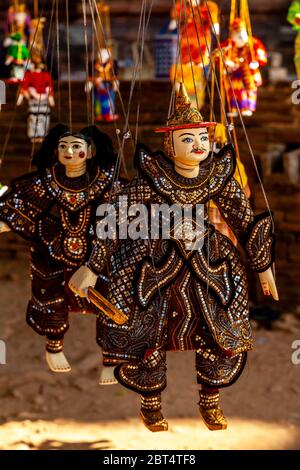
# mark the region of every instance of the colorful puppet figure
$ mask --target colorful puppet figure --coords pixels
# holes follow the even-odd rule
[[[70,367],[63,353],[63,338],[69,327],[69,312],[91,312],[89,304],[71,293],[68,287],[68,281],[73,272],[87,259],[87,254],[91,248],[94,235],[93,225],[97,206],[110,192],[114,174],[114,166],[115,156],[110,138],[94,126],[84,129],[79,133],[70,132],[66,126],[58,125],[51,130],[33,160],[33,165],[37,166],[37,171],[18,178],[12,181],[12,189],[0,199],[0,231],[12,230],[30,242],[32,291],[32,296],[27,309],[27,322],[37,333],[46,337],[46,358],[50,369],[56,372],[68,372]]]
[[[181,85],[174,112],[165,128],[157,130],[165,133],[166,155],[160,151],[154,154],[142,145],[138,147],[135,160],[139,175],[118,195],[127,196],[128,208],[142,202],[146,208],[175,205],[181,209],[187,204],[195,208],[183,219],[171,218],[170,237],[164,239],[152,236],[155,227],[151,220],[151,229],[138,238],[98,240],[87,266],[83,266],[70,280],[71,289],[84,297],[93,273],[101,273],[107,262],[111,264],[109,289],[106,299],[129,317],[129,321],[120,327],[103,316],[98,323],[98,341],[102,348],[105,366],[116,366],[114,374],[121,384],[141,395],[141,418],[150,431],[167,431],[168,425],[161,412],[161,393],[166,386],[166,350],[196,350],[196,371],[200,397],[199,408],[205,423],[212,430],[226,429],[227,423],[219,404],[219,388],[229,386],[236,381],[245,366],[246,356],[253,343],[249,319],[247,279],[242,256],[229,239],[209,224],[207,206],[208,200],[213,200],[245,249],[252,269],[258,273],[264,293],[278,298],[271,267],[274,259],[274,239],[272,218],[269,213],[254,215],[248,200],[239,184],[233,176],[236,164],[233,146],[227,145],[216,155],[211,152],[208,131],[216,123],[204,121],[198,110],[192,107]],[[202,226],[198,225],[196,215],[197,205],[202,205],[204,213]],[[124,218],[119,196],[115,202],[116,213]],[[134,227],[137,222],[129,217],[128,223]],[[164,222],[165,214],[155,222]]]
[[[5,63],[6,66],[10,66],[11,70],[9,82],[21,82],[24,78],[25,70],[30,58],[30,53],[23,40],[20,32],[12,34],[3,42],[7,48],[7,57]]]
[[[41,142],[48,133],[50,124],[50,108],[55,106],[54,97],[53,82],[50,73],[46,71],[46,67],[40,60],[39,55],[36,55],[36,62],[31,64],[31,69],[26,71],[17,103],[18,106],[21,105],[25,97],[28,102],[28,110],[27,133],[29,139],[33,142]]]
[[[171,13],[172,21],[169,25],[181,24],[180,47],[180,57],[177,64],[173,64],[171,68],[170,75],[172,81],[176,80],[178,89],[179,83],[183,82],[194,106],[200,109],[203,107],[205,96],[205,81],[204,70],[210,65],[210,55],[212,39],[213,34],[219,34],[219,9],[216,3],[209,1],[190,0],[187,4],[181,2],[177,2],[175,10],[173,9]]]
[[[115,112],[115,106],[116,92],[118,88],[117,69],[116,61],[113,60],[111,56],[111,51],[107,48],[102,48],[98,54],[98,59],[95,64],[94,71],[94,75],[86,85],[86,91],[88,92],[93,89],[94,97],[94,101],[95,121],[102,121],[111,122],[116,120],[120,117]]]
[[[232,24],[230,38],[221,44],[226,63],[227,72],[228,72],[226,83],[227,92],[229,96],[231,110],[229,114],[235,117],[238,115],[238,106],[243,116],[251,116],[256,109],[257,103],[257,90],[262,84],[262,79],[260,71],[260,67],[266,65],[267,59],[266,48],[260,40],[254,37],[249,38],[245,23],[239,18],[235,18]]]
[[[21,34],[23,41],[27,44],[30,32],[30,25],[31,19],[29,14],[25,3],[23,2],[18,3],[14,1],[14,5],[11,5],[8,10],[7,15],[5,28],[5,32],[6,36],[10,36],[12,34],[17,33],[17,32]]]
[[[293,25],[293,29],[297,32],[297,34],[295,42],[295,51],[294,60],[297,74],[299,81],[300,79],[300,1],[293,1],[289,8],[288,13],[287,20]]]

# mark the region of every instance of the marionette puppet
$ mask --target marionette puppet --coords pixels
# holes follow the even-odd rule
[[[94,98],[94,105],[95,121],[98,122],[102,121],[111,122],[116,120],[120,117],[115,111],[116,92],[118,88],[117,69],[117,63],[112,59],[111,52],[108,48],[101,48],[98,54],[98,59],[95,63],[94,70],[94,75],[86,85],[86,92],[89,92],[93,90]]]
[[[274,238],[272,218],[268,212],[254,216],[249,202],[239,184],[234,178],[235,156],[233,146],[227,145],[216,155],[211,152],[208,131],[216,123],[204,121],[198,110],[194,109],[181,86],[174,113],[169,119],[166,127],[157,131],[165,133],[165,151],[154,154],[142,145],[138,147],[135,161],[139,173],[120,194],[128,198],[128,208],[140,202],[152,208],[151,204],[204,205],[204,228],[195,241],[203,240],[203,247],[198,249],[194,243],[195,234],[183,227],[182,237],[176,237],[177,230],[175,219],[168,239],[140,237],[136,240],[122,238],[105,240],[98,238],[91,259],[70,279],[70,288],[84,297],[94,275],[94,283],[108,260],[110,264],[110,283],[106,299],[112,310],[117,309],[128,316],[128,321],[120,326],[103,315],[98,322],[97,340],[102,348],[105,367],[115,367],[114,375],[123,386],[141,395],[141,417],[146,427],[154,432],[168,430],[168,424],[161,412],[161,392],[166,388],[166,350],[195,350],[197,381],[199,385],[199,411],[209,430],[227,429],[227,422],[219,403],[219,389],[232,385],[241,374],[245,365],[247,351],[251,350],[253,343],[249,318],[246,270],[241,255],[229,239],[208,223],[207,203],[210,199],[214,201],[244,248],[252,269],[258,273],[264,294],[279,299],[271,268],[274,258]],[[194,213],[190,222],[195,228]],[[115,201],[116,212],[121,202]]]
[[[9,7],[7,12],[5,28],[5,33],[7,37],[17,32],[21,34],[23,41],[27,44],[30,33],[30,28],[31,18],[26,6],[25,2],[13,2],[14,4]]]
[[[10,74],[11,78],[7,82],[13,83],[17,83],[23,80],[26,68],[30,58],[30,54],[28,49],[24,41],[20,32],[15,33],[10,35],[4,42],[5,47],[7,47],[7,55],[5,65],[10,67]]]
[[[180,58],[178,64],[173,64],[170,71],[170,77],[172,82],[176,81],[177,91],[180,83],[184,83],[188,94],[194,107],[203,108],[205,97],[205,82],[204,69],[208,67],[210,63],[210,54],[213,34],[219,34],[219,8],[217,4],[211,1],[192,0],[183,5],[182,2],[178,1],[175,8],[172,9],[171,14],[173,20],[170,25],[181,23],[180,34]]]
[[[260,68],[267,64],[267,59],[266,48],[260,40],[248,34],[245,22],[240,18],[236,17],[231,26],[231,31],[230,38],[221,43],[223,54],[222,61],[224,56],[227,70],[227,78],[226,82],[227,92],[229,94],[231,111],[227,114],[234,117],[238,116],[238,107],[243,116],[250,116],[256,111],[258,87],[262,86],[262,80]]]
[[[297,32],[297,34],[295,42],[295,50],[294,61],[297,74],[299,81],[300,79],[300,3],[299,1],[295,1],[293,2],[292,2],[289,8],[287,17],[287,21],[293,25],[293,29]]]
[[[93,313],[89,303],[73,294],[68,287],[68,282],[72,274],[87,260],[94,236],[94,222],[97,205],[111,192],[114,175],[115,157],[110,138],[94,126],[84,129],[79,133],[70,131],[65,125],[57,125],[50,131],[33,160],[33,165],[37,166],[37,171],[12,180],[11,190],[0,199],[0,232],[11,230],[30,242],[32,292],[27,311],[27,322],[38,334],[46,337],[46,358],[49,368],[55,372],[68,372],[71,368],[63,352],[63,344],[64,336],[69,327],[69,314],[73,312]]]
[[[17,102],[17,106],[20,106],[23,102],[25,97],[28,103],[27,135],[31,142],[42,142],[46,135],[48,134],[50,125],[50,108],[55,107],[53,82],[52,78],[49,72],[48,72],[39,55],[36,55],[34,60],[31,63],[30,70],[27,70],[24,78]]]

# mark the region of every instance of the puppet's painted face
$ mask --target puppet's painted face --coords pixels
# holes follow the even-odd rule
[[[22,27],[26,21],[27,15],[27,13],[25,12],[16,12],[14,16],[15,21],[18,27]]]
[[[181,129],[173,131],[173,139],[174,159],[179,161],[184,164],[193,166],[203,161],[208,157],[210,150],[210,146],[209,137],[208,133],[207,128],[189,128],[187,129]]]
[[[249,38],[246,29],[243,28],[238,31],[233,31],[231,35],[231,37],[236,46],[236,47],[241,48],[245,46],[248,42]]]
[[[72,166],[77,165],[84,164],[89,156],[89,149],[88,145],[86,141],[75,136],[67,136],[63,137],[59,140],[58,151],[58,158],[59,162],[65,166]]]

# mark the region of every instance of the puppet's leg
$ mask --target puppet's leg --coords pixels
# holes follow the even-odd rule
[[[165,351],[155,350],[148,350],[142,360],[138,362],[124,363],[117,366],[115,370],[115,375],[118,381],[124,386],[140,394],[141,396],[141,407],[140,416],[145,426],[152,432],[168,431],[168,423],[164,418],[161,409],[161,393],[166,386],[166,356]]]
[[[150,431],[154,432],[167,431],[168,429],[168,422],[164,418],[162,413],[161,400],[161,393],[155,393],[149,395],[141,394],[141,410],[140,412],[141,418],[144,424]]]
[[[208,429],[213,430],[221,430],[227,428],[227,421],[220,406],[219,388],[223,388],[232,385],[239,377],[245,365],[246,359],[246,353],[242,353],[232,357],[226,356],[207,333],[199,338],[199,346],[196,352],[196,363],[197,381],[200,386],[199,394],[200,398],[198,403],[200,413]]]
[[[63,341],[64,335],[69,328],[68,313],[65,296],[64,281],[64,267],[61,265],[50,260],[46,252],[38,245],[31,246],[31,267],[32,289],[32,298],[28,305],[27,314],[27,322],[38,334],[46,337],[46,358],[48,366],[52,371],[59,372],[69,372],[71,369],[63,353]]]
[[[247,99],[248,103],[247,107],[248,109],[243,112],[243,115],[250,116],[256,111],[257,103],[257,89],[256,87],[248,90],[247,95]]]
[[[107,366],[103,364],[103,366],[100,377],[99,381],[99,385],[113,385],[118,383],[114,375],[115,366]]]
[[[205,423],[209,430],[222,430],[227,429],[227,421],[220,406],[219,399],[219,389],[210,389],[202,385],[202,389],[199,392],[199,409],[202,417]]]

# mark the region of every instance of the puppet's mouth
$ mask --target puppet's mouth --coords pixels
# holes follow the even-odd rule
[[[192,152],[198,154],[203,154],[204,152],[204,150],[198,149],[193,149]]]

